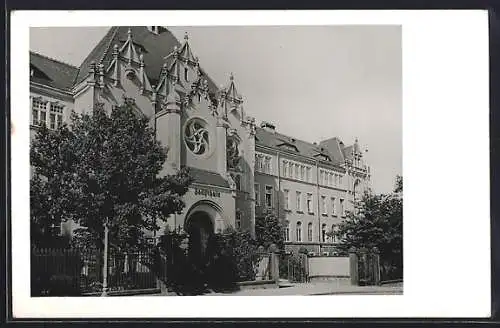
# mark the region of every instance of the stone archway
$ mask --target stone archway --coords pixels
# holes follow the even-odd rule
[[[218,222],[222,221],[221,210],[217,204],[209,201],[200,201],[192,206],[186,216],[185,226],[184,229],[188,233],[189,237],[188,255],[191,263],[200,268],[207,264],[211,257],[211,239],[219,226]]]

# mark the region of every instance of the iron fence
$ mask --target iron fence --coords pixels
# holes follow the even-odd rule
[[[307,264],[307,254],[300,254],[295,255],[292,253],[286,253],[284,252],[279,254],[279,271],[280,279],[285,279],[291,282],[296,282],[300,283],[308,281],[308,276],[306,264]]]
[[[33,296],[74,296],[102,292],[103,270],[103,252],[99,249],[33,249],[31,256],[31,283]],[[111,248],[108,257],[108,288],[109,292],[140,290],[157,288],[157,278],[165,278],[167,273],[164,255],[163,257],[154,249],[130,252],[122,252]]]

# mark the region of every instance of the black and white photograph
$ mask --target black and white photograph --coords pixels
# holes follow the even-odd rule
[[[478,232],[488,227],[487,198],[479,198],[487,172],[478,168],[473,179],[465,179],[464,172],[456,173],[465,149],[474,149],[476,166],[484,168],[487,157],[482,159],[487,102],[477,102],[474,113],[458,108],[470,105],[476,86],[480,98],[488,93],[479,81],[485,67],[464,68],[455,91],[438,74],[449,76],[458,63],[436,47],[448,32],[430,28],[440,21],[430,15],[424,30],[419,16],[392,14],[346,16],[328,12],[315,16],[294,12],[248,14],[230,13],[151,12],[147,17],[129,12],[94,12],[27,14],[20,28],[12,68],[14,90],[11,122],[13,183],[12,262],[13,305],[17,312],[36,317],[59,316],[68,318],[103,317],[149,317],[280,316],[362,316],[397,315],[438,316],[483,297],[461,315],[479,313],[489,281],[479,270],[487,256],[487,242]],[[481,53],[484,40],[469,33],[443,44],[444,48],[467,41],[470,52]],[[470,298],[443,301],[438,292],[451,296],[458,292],[469,292]],[[427,94],[409,92],[417,89],[415,80],[423,84]],[[20,25],[22,13],[15,13],[13,31]],[[472,287],[457,274],[473,277]],[[456,140],[455,130],[470,133]],[[470,184],[457,188],[457,179]],[[417,36],[422,30],[433,36]],[[149,21],[165,25],[146,26]]]
[[[225,27],[114,26],[110,27],[43,27],[30,29],[31,175],[30,187],[31,237],[31,291],[33,296],[62,296],[155,294],[168,295],[323,295],[345,293],[391,294],[403,292],[402,213],[403,206],[401,88],[401,26],[253,26]]]

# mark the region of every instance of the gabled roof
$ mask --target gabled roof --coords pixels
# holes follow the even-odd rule
[[[313,161],[322,155],[327,156],[332,160],[328,163],[334,164],[343,163],[343,155],[339,152],[330,152],[328,148],[308,142],[300,140],[275,132],[269,131],[263,128],[257,127],[256,130],[256,145],[260,145],[269,147],[290,153],[299,155],[311,158]],[[282,147],[282,145],[293,145],[298,151],[289,150],[289,147]]]
[[[38,72],[35,72],[34,76],[30,76],[30,80],[39,83],[59,89],[66,90],[70,90],[78,73],[78,68],[72,65],[50,58],[34,52],[30,51],[30,65],[35,71],[38,70]]]
[[[208,171],[192,167],[189,167],[189,171],[195,182],[208,185],[224,187],[229,188],[229,184],[226,179],[225,179],[219,174],[215,172]]]
[[[102,62],[107,69],[112,59],[113,46],[116,44],[120,47],[128,38],[128,30],[130,29],[134,44],[139,46],[144,52],[145,71],[152,84],[156,85],[159,79],[161,70],[165,62],[169,65],[170,58],[166,58],[172,53],[175,47],[180,48],[181,44],[169,30],[162,28],[159,34],[152,33],[147,27],[134,26],[130,27],[126,26],[113,26],[107,33],[85,59],[81,65],[75,84],[82,82],[88,75],[91,63],[93,62],[97,63]],[[216,92],[217,88],[215,83],[209,77],[205,75],[209,85],[209,90]]]

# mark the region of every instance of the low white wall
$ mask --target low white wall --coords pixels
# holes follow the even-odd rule
[[[308,259],[309,265],[309,277],[350,277],[350,272],[349,257],[311,257]]]

